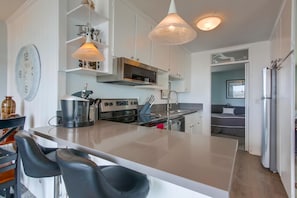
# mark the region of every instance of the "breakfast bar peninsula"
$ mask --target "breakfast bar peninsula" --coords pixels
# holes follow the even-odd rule
[[[197,192],[197,194],[205,195],[211,197],[229,197],[237,149],[237,141],[225,138],[214,137],[198,134],[193,134],[171,131],[120,123],[99,120],[93,126],[76,128],[55,127],[50,126],[34,128],[30,129],[30,133],[49,140],[57,142],[58,146],[75,148],[95,156],[112,162],[119,165],[145,174],[151,177]]]

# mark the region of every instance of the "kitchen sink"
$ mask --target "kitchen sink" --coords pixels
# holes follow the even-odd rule
[[[191,110],[175,109],[177,110],[172,110],[168,113],[170,113],[170,118],[173,117],[179,116],[191,112]],[[166,118],[167,116],[167,112],[165,111],[161,113],[152,113],[151,116],[157,118]]]
[[[189,110],[186,110],[179,109],[175,110],[171,110],[170,113],[171,114],[181,114],[189,112]]]

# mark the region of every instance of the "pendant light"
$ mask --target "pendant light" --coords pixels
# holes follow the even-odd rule
[[[152,40],[165,45],[179,45],[187,43],[191,41],[196,38],[197,34],[197,32],[178,15],[176,11],[176,8],[174,0],[171,0],[170,6],[169,9],[168,14],[149,34],[149,38]]]
[[[103,55],[96,47],[92,42],[91,36],[89,31],[87,34],[86,42],[80,47],[80,48],[75,51],[72,55],[73,58],[85,61],[94,62],[100,61],[104,61],[105,59]]]
[[[90,25],[89,30],[89,32],[87,32],[86,40],[84,44],[72,54],[72,56],[73,58],[81,60],[85,62],[91,62],[104,61],[105,59],[103,55],[97,48],[93,43],[91,38],[91,34],[90,29],[91,31],[91,25]],[[88,1],[89,17],[89,23],[87,24],[90,24],[90,11],[91,3],[92,2]]]

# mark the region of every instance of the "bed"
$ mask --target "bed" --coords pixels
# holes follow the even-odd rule
[[[245,135],[245,108],[243,107],[238,107],[222,105],[212,105],[211,124],[211,130],[212,134],[219,134],[236,136],[240,137],[244,137]]]

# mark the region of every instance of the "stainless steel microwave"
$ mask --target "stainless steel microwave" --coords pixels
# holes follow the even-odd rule
[[[102,76],[98,76],[97,78],[97,82],[111,83],[125,85],[156,85],[157,83],[157,73],[158,69],[148,65],[142,63],[137,61],[122,57],[118,58],[114,58],[113,61],[113,70],[114,74],[110,75]]]

